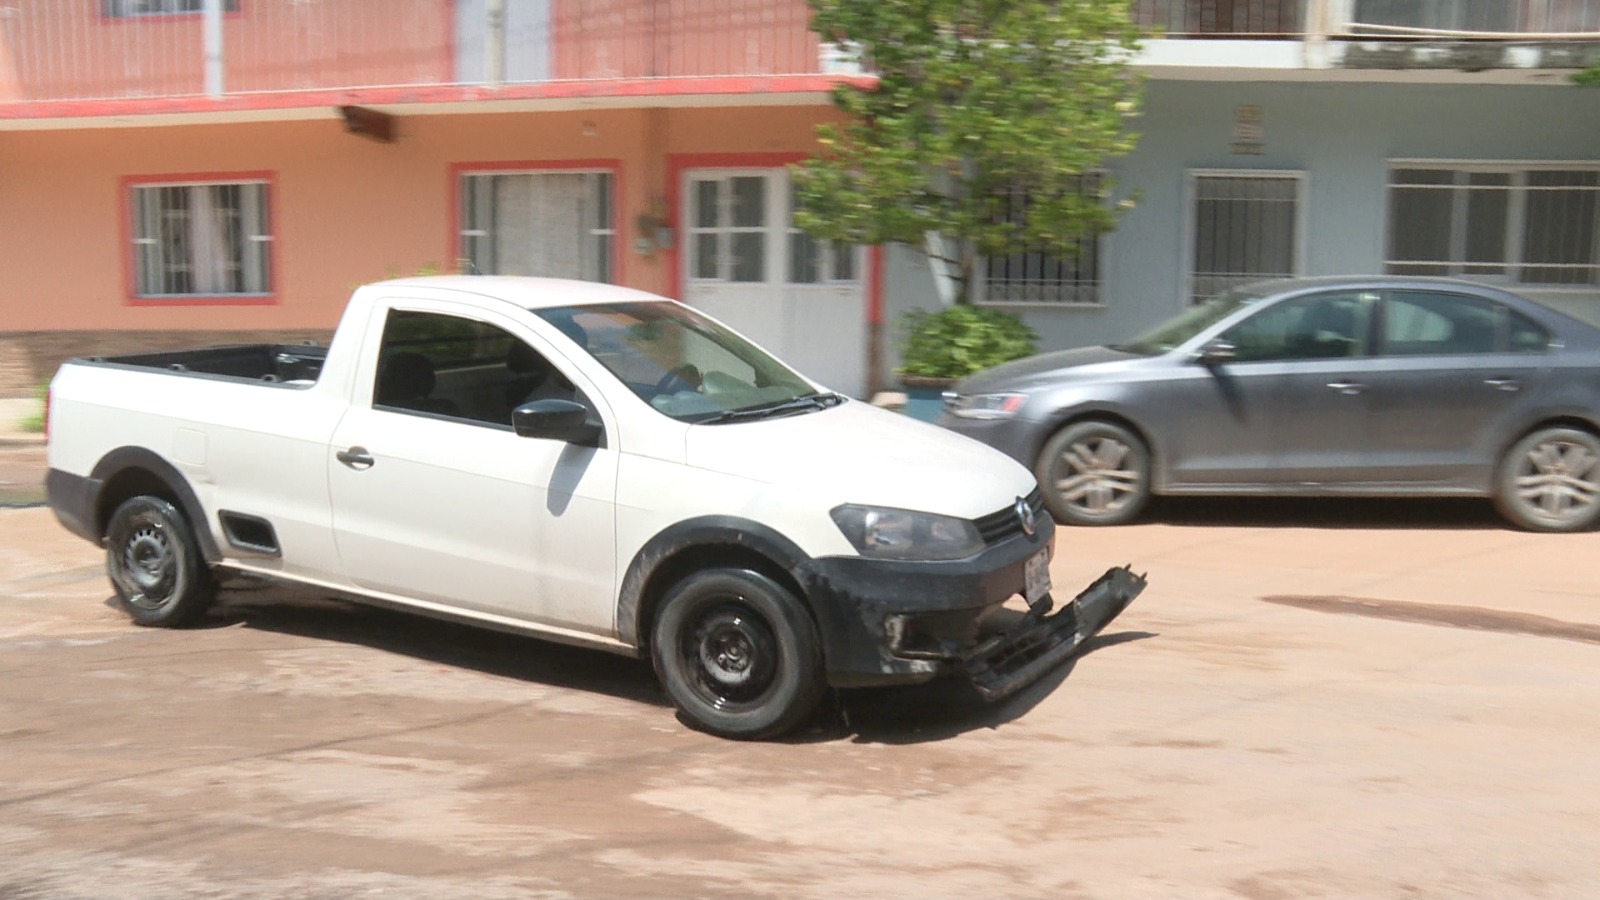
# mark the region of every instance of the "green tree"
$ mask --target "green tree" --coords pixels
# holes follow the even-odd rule
[[[1108,203],[1112,181],[1096,174],[1105,159],[1130,152],[1138,137],[1128,129],[1142,99],[1140,81],[1127,66],[1139,38],[1124,0],[811,0],[814,28],[825,40],[859,52],[877,82],[840,86],[834,102],[848,117],[844,123],[819,127],[820,151],[795,169],[801,208],[796,217],[800,227],[820,238],[858,244],[904,243],[923,248],[945,264],[961,301],[967,300],[978,258],[1038,250],[1068,257],[1081,237],[1113,228],[1120,205]]]

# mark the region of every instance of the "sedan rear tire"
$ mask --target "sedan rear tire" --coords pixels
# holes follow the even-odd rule
[[[1035,474],[1051,514],[1062,524],[1096,526],[1127,524],[1140,514],[1150,499],[1150,453],[1144,442],[1130,430],[1110,422],[1093,420],[1078,422],[1061,429],[1046,442],[1035,465]]]
[[[1497,508],[1505,518],[1522,528],[1545,532],[1572,532],[1592,528],[1600,517],[1600,438],[1586,431],[1567,427],[1552,427],[1535,431],[1513,445],[1502,461],[1498,475],[1494,499]]]

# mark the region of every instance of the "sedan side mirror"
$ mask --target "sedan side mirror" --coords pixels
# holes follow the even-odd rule
[[[583,404],[563,399],[543,399],[529,402],[515,408],[512,413],[512,427],[518,436],[556,440],[583,446],[598,446],[602,445],[603,425],[591,419],[591,410]]]
[[[1237,358],[1236,345],[1226,340],[1217,339],[1208,343],[1197,352],[1195,356],[1196,361],[1205,366],[1219,366],[1234,362]]]

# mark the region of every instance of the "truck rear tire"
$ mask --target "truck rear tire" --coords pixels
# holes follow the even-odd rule
[[[166,500],[152,496],[136,496],[122,503],[112,515],[106,534],[107,572],[121,604],[136,624],[155,627],[180,627],[193,622],[206,612],[215,597],[215,585],[192,529],[182,511]]]
[[[796,727],[815,710],[826,689],[816,628],[808,612],[791,592],[763,574],[743,569],[712,569],[691,574],[667,591],[652,630],[652,659],[660,681],[684,717],[693,726],[721,737],[754,740],[776,737]]]

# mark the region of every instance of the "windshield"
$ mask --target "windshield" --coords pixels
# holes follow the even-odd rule
[[[633,302],[538,309],[531,310],[576,341],[639,397],[664,414],[684,422],[725,422],[771,415],[807,412],[843,401],[835,394],[820,392],[784,364],[731,331],[680,305],[666,302]]]
[[[1173,350],[1243,306],[1261,299],[1256,294],[1232,293],[1210,299],[1187,310],[1128,343],[1114,345],[1114,349],[1149,356],[1159,355]]]

